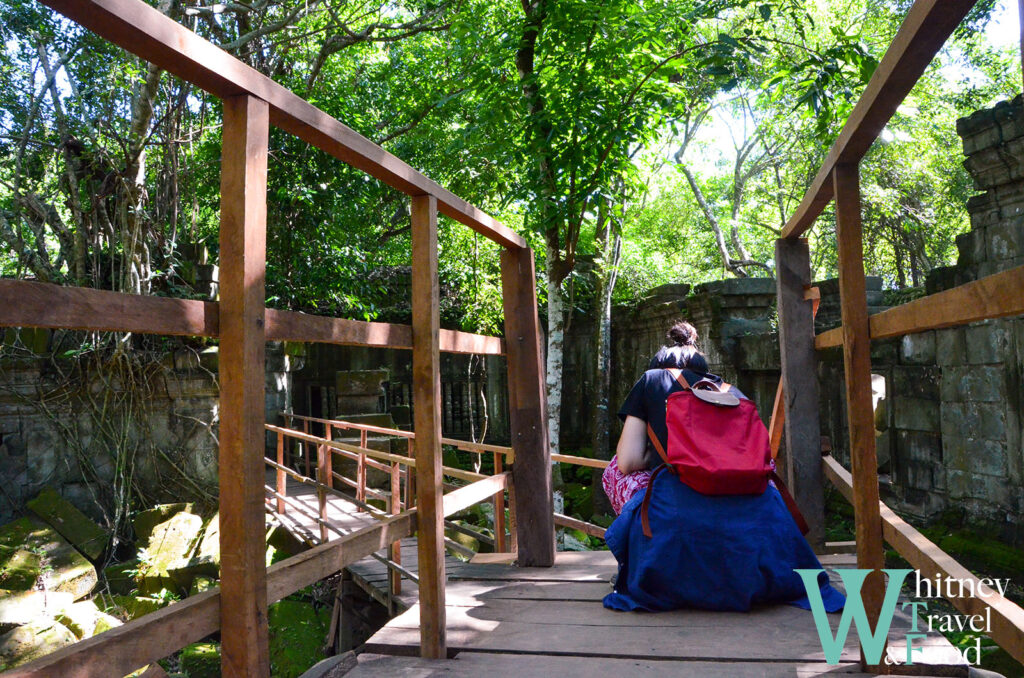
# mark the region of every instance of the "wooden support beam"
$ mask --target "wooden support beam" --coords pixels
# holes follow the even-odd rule
[[[123,625],[56,651],[30,663],[4,673],[4,678],[93,678],[97,676],[122,676],[166,656],[189,644],[218,631],[222,596],[220,588],[215,588],[141,617]],[[339,572],[344,568],[384,548],[387,544],[412,535],[414,512],[407,511],[275,564],[266,570],[266,603],[272,603],[298,590]]]
[[[179,336],[197,336],[214,337],[218,335],[218,303],[156,297],[17,280],[0,280],[0,326],[15,327],[33,327],[98,331],[118,331]]]
[[[442,512],[444,516],[449,516],[490,498],[498,492],[503,492],[508,486],[509,474],[505,472],[498,475],[488,476],[469,485],[461,487],[444,495],[442,502]]]
[[[269,135],[269,111],[266,103],[248,95],[224,100],[221,195],[220,258],[220,362],[219,496],[220,500],[222,672],[226,678],[269,676],[264,521],[265,336],[264,331],[267,156]]]
[[[221,98],[248,94],[269,103],[271,123],[409,195],[429,194],[437,198],[441,212],[505,247],[523,248],[528,246],[521,236],[420,173],[406,163],[285,88],[140,0],[44,0],[45,4],[113,43]]]
[[[838,165],[833,175],[836,200],[836,228],[837,232],[840,300],[844,335],[844,358],[847,410],[854,498],[855,526],[858,568],[876,570],[884,569],[884,556],[879,509],[879,496],[871,380],[870,345],[866,296],[866,282],[863,256],[859,168],[855,165]],[[877,623],[884,595],[884,575],[877,571],[867,576],[862,589],[864,606],[873,629]],[[864,665],[863,647],[861,660]]]
[[[786,451],[786,481],[810,528],[806,536],[813,548],[821,550],[825,542],[823,481],[820,460],[821,456],[817,359],[814,344],[814,320],[811,301],[806,298],[805,292],[811,281],[808,243],[803,239],[778,239],[776,243],[776,269],[780,344]]]
[[[441,659],[446,658],[445,583],[445,555],[442,490],[441,411],[439,342],[439,297],[436,199],[430,196],[413,196],[411,205],[412,239],[413,389],[417,500],[417,546],[418,550],[421,657]]]
[[[508,374],[510,429],[512,446],[515,450],[516,460],[513,466],[514,495],[510,491],[510,507],[515,513],[516,544],[521,567],[554,565],[555,544],[550,453],[548,443],[541,338],[537,309],[534,259],[532,250],[502,250],[501,260]],[[513,501],[515,497],[528,498],[520,504]]]
[[[879,508],[884,539],[915,569],[920,571],[922,579],[935,580],[936,575],[970,586],[976,591],[981,591],[980,595],[948,598],[952,605],[963,615],[985,615],[985,608],[991,608],[991,627],[987,633],[995,642],[1018,661],[1024,662],[1024,609],[1002,596],[988,586],[981,583],[975,575],[906,522],[884,504],[880,503]],[[853,500],[853,487],[851,474],[836,460],[830,456],[822,458],[824,473],[849,502]]]
[[[977,0],[917,0],[911,8],[835,142],[796,212],[787,223],[781,234],[783,238],[795,238],[806,232],[832,199],[832,173],[837,165],[857,165],[948,38],[974,5]]]
[[[142,334],[219,337],[219,310],[216,302],[147,296],[18,280],[0,280],[0,326],[132,332]],[[412,350],[412,328],[406,325],[308,315],[303,313],[265,309],[267,341],[299,341]],[[503,355],[505,350],[503,338],[451,330],[440,330],[440,351],[453,353]]]
[[[397,349],[412,349],[412,328],[407,325],[376,322],[369,322],[310,315],[304,313],[267,309],[267,339],[273,341],[294,341],[327,343],[339,345],[368,346]],[[504,342],[502,338],[450,330],[440,330],[440,348],[442,352],[497,355],[504,354]]]
[[[1024,296],[1020,292],[1024,287],[1024,265],[1016,268],[990,275],[954,288],[924,297],[870,316],[869,323],[871,339],[881,339],[913,333],[962,325],[986,319],[1024,314]],[[815,342],[816,348],[823,349],[842,345],[842,328],[835,328],[817,335]]]

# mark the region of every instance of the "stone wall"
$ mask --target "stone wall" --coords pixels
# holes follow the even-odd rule
[[[128,417],[126,410],[127,377],[123,374],[85,372],[87,377],[69,380],[64,375],[71,371],[68,360],[54,361],[51,354],[59,345],[51,331],[8,330],[0,362],[0,523],[24,513],[24,503],[48,485],[96,520],[105,520],[102,506],[112,507],[119,479],[130,478],[131,485],[152,501],[208,500],[216,497],[218,477],[217,425],[219,394],[217,379],[218,356],[216,347],[200,351],[183,347],[170,352],[135,356],[145,368],[134,376],[136,390],[142,373],[150,387],[137,392],[147,394]],[[267,415],[290,406],[291,372],[298,364],[278,343],[267,346]],[[129,474],[116,470],[130,468]]]

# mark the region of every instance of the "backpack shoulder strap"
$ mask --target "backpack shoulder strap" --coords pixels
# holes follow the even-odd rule
[[[648,438],[663,461],[663,462],[668,463],[667,453],[661,443],[650,424],[648,422],[647,427],[647,432]]]
[[[666,463],[657,467],[653,472],[650,478],[641,506],[641,520],[643,533],[645,537],[649,538],[653,537],[648,518],[648,510],[656,479],[661,471],[672,468]]]

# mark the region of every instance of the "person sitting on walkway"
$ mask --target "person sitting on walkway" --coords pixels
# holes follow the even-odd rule
[[[774,484],[759,494],[701,494],[670,473],[651,474],[663,462],[660,455],[648,441],[648,424],[662,451],[669,445],[666,406],[669,395],[704,381],[722,387],[722,378],[708,373],[707,361],[698,349],[696,329],[687,322],[678,322],[667,332],[670,343],[658,352],[628,395],[618,415],[624,423],[616,454],[602,476],[603,487],[618,517],[606,531],[605,540],[620,565],[613,591],[604,598],[604,605],[610,609],[658,611],[687,607],[744,611],[760,603],[788,602],[809,610],[805,587],[794,568],[821,569],[820,563],[801,533]],[[846,599],[829,585],[825,573],[819,576],[823,601],[829,613],[843,608]],[[643,499],[649,493],[653,496],[646,510],[647,526],[641,514]],[[732,385],[727,390],[738,399],[746,397]]]

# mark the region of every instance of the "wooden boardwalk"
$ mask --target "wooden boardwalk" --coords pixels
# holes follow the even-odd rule
[[[388,566],[370,556],[347,567],[353,581],[368,594],[383,605],[388,606]],[[344,532],[353,532],[376,523],[377,519],[367,512],[359,510],[358,506],[336,495],[327,495],[327,519],[330,524]],[[274,514],[281,524],[301,540],[312,545],[320,542],[320,527],[312,517],[287,504],[285,515]],[[315,488],[297,481],[288,476],[286,494],[290,501],[300,504],[311,514],[316,514],[319,510],[318,496]],[[405,612],[419,601],[417,583],[403,577],[401,588],[401,593],[393,598],[394,609]],[[415,538],[406,538],[401,541],[401,567],[418,574],[418,556]],[[449,572],[456,572],[465,563],[446,553],[446,567]],[[266,475],[266,486],[273,489],[275,481],[275,471],[269,470]],[[328,530],[328,541],[339,539],[341,535],[334,531]],[[382,550],[377,555],[387,556],[387,552]]]
[[[521,568],[502,563],[466,562],[447,556],[446,612],[448,661],[419,659],[420,617],[416,584],[406,579],[393,605],[400,613],[359,649],[358,665],[343,675],[352,678],[376,678],[381,675],[428,677],[531,676],[651,676],[763,678],[836,675],[864,677],[859,668],[856,632],[850,632],[839,665],[826,664],[811,613],[788,605],[762,607],[747,614],[685,610],[654,614],[614,612],[601,606],[617,564],[609,552],[559,552],[553,568]],[[915,641],[915,647],[924,647],[927,656],[915,658],[915,670],[904,674],[923,676],[967,676],[967,668],[955,649],[937,632]],[[355,583],[384,605],[388,600],[388,566],[369,557],[347,567]],[[339,496],[328,496],[329,522],[347,533],[376,523],[375,518]],[[291,509],[280,519],[290,530],[312,542],[319,542],[319,527],[311,517]],[[903,659],[906,655],[905,635],[910,629],[910,618],[899,611],[890,632],[889,655]],[[319,508],[315,489],[289,479],[287,496],[315,513]],[[402,567],[418,572],[415,538],[402,540]],[[829,569],[856,567],[853,554],[823,555],[822,564]],[[830,615],[834,632],[840,616]]]
[[[788,605],[763,607],[746,614],[687,610],[653,614],[613,612],[602,607],[601,600],[610,589],[608,579],[617,567],[609,552],[562,553],[553,568],[521,568],[497,564],[462,564],[449,572],[446,599],[448,660],[438,662],[419,659],[419,606],[414,606],[391,621],[367,642],[355,668],[343,675],[353,678],[388,676],[517,676],[643,676],[799,677],[824,675],[867,676],[859,671],[856,634],[850,633],[839,665],[826,665],[811,613]],[[917,659],[915,675],[968,675],[956,649],[937,633],[914,643],[927,648],[927,660]],[[905,635],[911,626],[907,615],[898,615],[890,635],[890,653],[905,658]],[[854,567],[852,556],[825,557],[825,567]],[[834,630],[840,615],[829,615]]]

